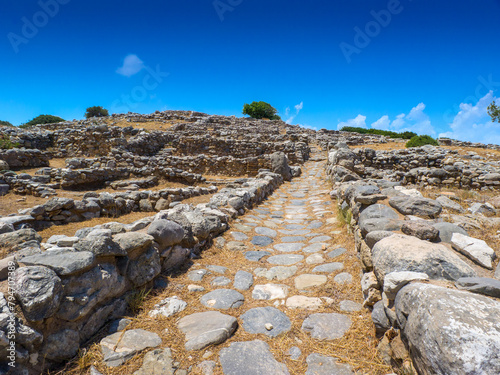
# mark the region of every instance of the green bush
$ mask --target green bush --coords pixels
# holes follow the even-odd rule
[[[0,120],[0,126],[8,126],[13,127],[13,126],[10,122],[6,121]]]
[[[26,123],[19,126],[19,127],[24,128],[29,128],[29,127],[41,124],[49,124],[53,123],[64,122],[65,120],[60,117],[51,115],[40,115]]]
[[[419,147],[424,145],[428,145],[439,146],[439,144],[436,139],[433,138],[427,135],[422,135],[420,136],[415,136],[410,139],[406,144],[407,149],[408,148],[413,147]]]
[[[407,131],[399,133],[396,132],[377,129],[369,128],[371,129],[356,127],[345,126],[339,130],[342,130],[340,131],[354,132],[362,134],[370,134],[386,136],[393,138],[411,139],[413,137],[418,135],[416,133]]]
[[[281,118],[277,114],[278,111],[268,103],[262,101],[256,102],[255,101],[250,104],[244,104],[243,111],[242,113],[248,115],[253,118],[257,119],[261,119],[280,120]]]
[[[0,149],[9,149],[17,147],[19,147],[19,144],[17,143],[13,143],[8,135],[6,135],[0,134]]]
[[[86,110],[85,117],[88,119],[94,117],[104,117],[109,116],[108,110],[100,106],[95,106],[91,107],[88,107]]]

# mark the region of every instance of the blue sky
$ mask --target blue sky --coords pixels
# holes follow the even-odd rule
[[[42,113],[58,115],[66,119],[81,119],[88,106],[101,105],[115,112],[151,113],[156,110],[179,109],[240,116],[243,103],[261,100],[271,103],[286,121],[311,127],[334,129],[344,125],[375,127],[394,130],[412,130],[437,136],[441,134],[464,140],[500,143],[500,124],[492,124],[486,113],[486,106],[500,94],[500,0],[462,1],[392,0],[388,1],[362,0],[238,0],[126,1],[62,0],[20,1],[3,0],[0,27],[0,118],[19,125]]]

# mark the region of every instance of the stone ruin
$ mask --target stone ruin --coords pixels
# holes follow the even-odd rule
[[[435,199],[423,198],[420,189],[447,187],[494,191],[500,186],[500,162],[471,153],[462,156],[455,150],[426,146],[410,150],[376,151],[367,147],[353,149],[348,147],[388,142],[385,137],[324,130],[315,131],[275,121],[216,116],[186,111],[158,111],[150,115],[130,114],[38,126],[32,129],[2,128],[20,148],[0,151],[0,194],[30,195],[48,198],[45,203],[0,217],[0,282],[4,293],[0,295],[0,359],[9,357],[8,332],[16,333],[16,371],[35,375],[69,360],[108,323],[122,317],[128,309],[128,300],[139,288],[162,287],[163,278],[177,271],[212,245],[241,217],[263,203],[285,182],[300,176],[305,162],[326,160],[325,171],[333,187],[331,194],[342,213],[349,213],[356,251],[364,272],[361,282],[365,308],[369,309],[379,338],[379,353],[387,363],[396,364],[403,356],[395,338],[403,341],[418,374],[500,374],[500,268],[495,267],[497,252],[484,241],[467,234],[471,229],[500,224],[497,214],[500,200],[476,203],[467,208],[443,194]],[[37,230],[90,220],[109,216],[109,222],[54,236],[43,242]],[[119,365],[129,358],[103,348],[108,365]],[[129,224],[120,223],[120,216],[134,212],[148,212],[152,214]],[[185,184],[178,188],[154,189],[162,180]],[[183,204],[183,200],[208,195],[206,204]],[[64,197],[66,191],[86,190],[81,200]],[[307,357],[311,369],[329,357]],[[51,167],[51,160],[64,158],[65,167]],[[14,373],[6,362],[1,362],[0,373]],[[220,361],[225,371],[231,367],[221,351]],[[117,192],[93,192],[106,186]],[[273,373],[289,373],[278,364]],[[465,145],[454,141],[443,140],[443,144]],[[496,148],[468,143],[467,147]],[[255,347],[265,344],[257,339]]]

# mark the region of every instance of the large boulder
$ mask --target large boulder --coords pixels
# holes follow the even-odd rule
[[[9,232],[0,234],[0,248],[9,251],[14,251],[19,249],[23,243],[30,241],[35,241],[40,243],[42,239],[40,235],[34,230],[30,228],[25,229],[21,229],[13,232]]]
[[[166,249],[166,248],[180,243],[184,236],[184,231],[183,227],[175,222],[169,220],[161,219],[160,220],[156,220],[149,226],[147,234],[153,237],[160,247],[160,251]]]
[[[284,180],[291,181],[292,175],[288,162],[287,156],[282,152],[276,152],[270,155],[271,164],[271,168],[272,172],[282,175]]]
[[[395,306],[398,322],[404,337],[408,343],[415,367],[420,374],[440,374],[445,375],[452,374],[456,375],[467,374],[500,374],[500,368],[500,303],[487,297],[428,284],[414,283],[407,286],[400,290],[395,301]]]
[[[434,200],[425,198],[417,197],[401,196],[391,197],[389,201],[390,206],[394,208],[402,214],[407,215],[413,215],[418,216],[435,218],[441,213],[442,209],[441,204]]]
[[[393,272],[406,271],[426,273],[430,279],[445,279],[454,281],[461,277],[469,277],[476,276],[475,271],[463,261],[451,250],[440,244],[435,244],[409,236],[399,234],[395,234],[378,241],[373,248],[372,255],[374,270],[378,280],[382,283],[386,274]]]

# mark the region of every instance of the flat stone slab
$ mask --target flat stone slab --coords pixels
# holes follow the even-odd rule
[[[233,285],[235,289],[242,290],[248,290],[253,284],[253,275],[250,273],[245,271],[239,270],[235,275],[234,281]]]
[[[302,249],[303,252],[308,253],[312,253],[316,252],[321,251],[327,248],[328,245],[325,243],[315,243],[310,245],[309,245]]]
[[[259,340],[244,342],[234,342],[228,347],[221,350],[219,354],[219,359],[222,366],[223,374],[228,375],[290,375],[285,365],[276,361],[271,352],[267,343]]]
[[[211,285],[214,286],[222,286],[229,285],[232,281],[232,280],[226,277],[222,276],[217,276],[219,277],[215,277],[211,282]]]
[[[331,258],[335,258],[347,252],[347,249],[341,247],[336,249],[335,249],[331,251],[327,254],[327,257]]]
[[[282,244],[277,244],[273,246],[275,250],[277,250],[283,252],[293,252],[300,251],[304,246],[304,244],[302,243],[280,243]]]
[[[303,255],[295,254],[279,254],[281,255],[276,255],[272,256],[267,259],[267,262],[271,264],[282,265],[291,265],[299,262],[303,260],[304,256]]]
[[[271,252],[265,251],[249,251],[245,253],[245,258],[250,261],[257,262],[261,259],[266,256],[271,255]]]
[[[208,293],[201,297],[200,301],[204,306],[209,307],[215,309],[227,309],[240,307],[244,301],[244,296],[240,293],[235,290],[229,289],[218,289]]]
[[[288,230],[299,230],[304,228],[304,225],[296,224],[290,224],[285,226],[285,228]]]
[[[319,308],[323,305],[323,301],[317,297],[310,297],[299,295],[294,296],[290,297],[286,300],[286,307],[293,309],[300,309],[315,310]]]
[[[213,272],[221,274],[225,274],[227,270],[227,268],[222,266],[214,265],[207,265],[206,268]]]
[[[339,274],[334,277],[334,281],[339,284],[348,284],[352,283],[352,275],[346,272],[344,272]]]
[[[254,289],[252,293],[252,299],[264,300],[283,299],[288,295],[288,286],[280,284],[258,284],[260,285],[255,285]]]
[[[312,271],[312,272],[317,273],[330,273],[338,271],[343,269],[344,268],[344,264],[340,262],[331,262],[333,263],[328,263],[319,265],[315,267]]]
[[[155,308],[148,313],[149,316],[153,318],[159,316],[169,317],[183,310],[187,307],[187,303],[176,296],[166,298],[159,303],[154,306]]]
[[[298,276],[294,279],[295,286],[298,290],[319,286],[327,282],[327,278],[325,275],[303,274]]]
[[[176,369],[173,365],[173,362],[171,350],[168,348],[163,349],[156,349],[147,353],[144,357],[143,363],[139,370],[133,373],[133,375],[147,375],[156,374],[169,375],[173,375]],[[92,372],[91,370],[91,375],[95,375]]]
[[[208,273],[208,271],[204,269],[198,269],[200,270],[196,270],[190,271],[187,275],[187,276],[189,280],[197,282],[202,281],[203,277]]]
[[[245,233],[239,232],[231,232],[231,235],[234,240],[239,241],[244,241],[248,239],[249,238]]]
[[[301,329],[311,334],[311,337],[320,340],[333,340],[342,337],[351,326],[352,323],[350,318],[345,315],[334,313],[318,313],[309,315],[304,321]]]
[[[319,264],[324,263],[324,259],[322,254],[320,253],[313,253],[306,258],[306,263],[309,264]]]
[[[147,348],[154,348],[162,344],[162,339],[155,333],[140,329],[135,329],[122,332],[117,332],[102,339],[100,343],[102,353],[103,353],[105,364],[110,367],[116,367],[122,364],[139,352]]]
[[[253,229],[250,226],[241,224],[233,224],[234,228],[240,231],[245,232],[249,232]]]
[[[323,236],[318,236],[313,238],[308,241],[311,243],[318,243],[328,241],[332,239],[332,237],[325,235],[321,235]]]
[[[243,251],[247,249],[247,247],[243,242],[239,241],[228,241],[226,245],[227,249],[231,251]]]
[[[487,245],[485,241],[467,236],[460,233],[453,233],[451,240],[452,247],[472,260],[482,266],[488,269],[493,269],[492,262],[496,255],[493,249]]]
[[[362,309],[362,305],[359,303],[352,301],[348,300],[344,300],[340,302],[339,306],[341,311],[350,312],[356,312],[361,310]]]
[[[242,325],[245,331],[256,334],[261,333],[271,337],[275,337],[282,333],[289,331],[291,327],[291,321],[282,311],[270,306],[260,307],[251,309],[239,317],[243,323]]]
[[[280,233],[287,235],[294,236],[298,236],[305,235],[311,232],[307,229],[299,229],[297,230],[279,230]]]
[[[263,268],[258,268],[254,270],[255,275],[259,277],[264,277],[269,280],[273,280],[275,279],[279,281],[287,279],[295,274],[298,270],[298,266],[285,267],[287,266],[276,266],[269,269]]]
[[[91,268],[95,261],[95,257],[92,252],[84,251],[75,251],[64,249],[54,250],[46,251],[40,254],[33,255],[22,258],[19,262],[20,264],[28,266],[45,266],[51,268],[60,276],[66,276]]]
[[[323,226],[323,222],[319,221],[314,221],[310,223],[307,227],[307,228],[312,229],[318,229]]]
[[[490,278],[478,277],[468,277],[466,278],[461,278],[456,281],[455,284],[457,288],[469,291],[475,293],[500,298],[500,280]]]
[[[251,241],[252,244],[256,246],[267,246],[274,242],[275,241],[271,238],[266,236],[254,236]]]
[[[277,236],[277,232],[274,230],[269,228],[263,227],[256,227],[255,230],[255,232],[259,235],[265,236],[273,238]]]
[[[231,316],[215,311],[209,311],[189,315],[179,320],[177,324],[178,327],[185,335],[186,340],[185,345],[186,350],[200,350],[210,345],[222,343],[232,336],[238,326],[237,319]]]
[[[354,373],[350,365],[337,363],[338,359],[333,357],[331,357],[316,353],[312,353],[307,357],[306,362],[308,366],[305,375],[353,375]]]

